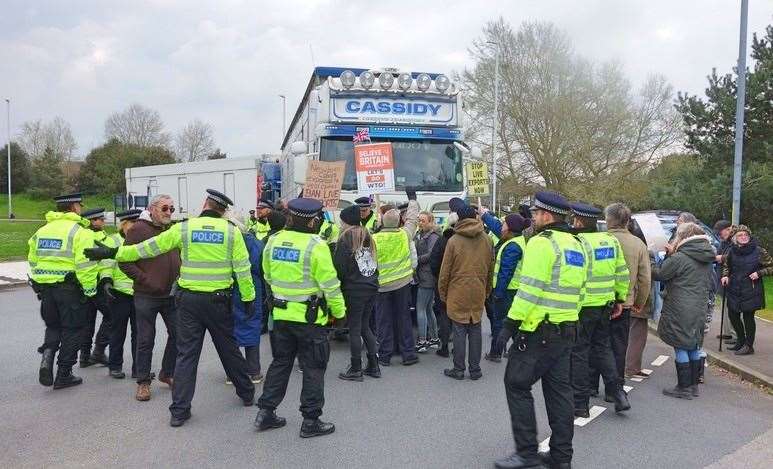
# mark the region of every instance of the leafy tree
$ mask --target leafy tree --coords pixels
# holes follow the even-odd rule
[[[59,155],[57,155],[53,148],[47,147],[41,157],[34,160],[32,164],[31,180],[31,184],[28,192],[34,197],[45,198],[49,198],[62,193],[65,182],[61,166],[64,159]]]
[[[102,194],[119,194],[125,192],[125,168],[173,163],[176,161],[173,153],[168,149],[161,147],[142,147],[138,145],[121,143],[118,139],[113,139],[105,144],[92,150],[87,156],[79,174],[79,181],[81,190]]]
[[[25,191],[28,187],[30,182],[30,166],[29,157],[24,150],[15,142],[11,142],[11,189],[13,193],[17,193]],[[7,194],[7,150],[8,146],[7,144],[0,149],[0,193]]]

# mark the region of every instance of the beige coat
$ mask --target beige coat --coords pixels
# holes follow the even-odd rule
[[[646,245],[637,237],[632,234],[626,229],[610,228],[609,233],[615,236],[620,242],[629,272],[629,278],[630,282],[628,295],[624,305],[625,308],[630,308],[634,305],[638,306],[643,310],[639,315],[632,310],[631,317],[648,318],[651,314],[648,308],[644,307],[650,294],[651,284],[651,267],[649,255]]]
[[[485,306],[485,301],[492,289],[494,261],[492,240],[484,233],[482,221],[475,219],[464,219],[456,224],[454,229],[455,233],[448,241],[445,251],[438,281],[438,287],[441,300],[446,304],[448,317],[455,322],[467,324],[480,322]]]

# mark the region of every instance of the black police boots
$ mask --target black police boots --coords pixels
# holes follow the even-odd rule
[[[376,354],[371,355],[369,353],[367,356],[367,367],[363,370],[363,374],[375,378],[381,378],[381,374],[378,359]]]
[[[96,363],[91,360],[91,354],[90,350],[81,350],[79,354],[79,365],[81,368],[85,368],[90,366]]]
[[[539,457],[542,463],[546,467],[552,469],[571,469],[571,462],[556,462],[552,457],[550,450],[545,452],[540,452]]]
[[[254,424],[257,430],[262,431],[270,429],[280,428],[286,425],[286,419],[278,416],[275,414],[274,410],[266,409],[260,409],[256,417]]]
[[[339,378],[345,380],[363,382],[363,375],[361,358],[352,358],[350,366],[346,372],[339,373]]]
[[[498,469],[521,469],[543,467],[543,463],[539,457],[532,459],[527,459],[522,457],[516,453],[513,453],[507,457],[495,461],[495,467]]]
[[[335,427],[333,423],[324,422],[319,419],[308,419],[304,418],[300,431],[300,437],[305,438],[327,435],[332,433],[335,431]]]
[[[619,389],[612,391],[611,396],[613,400],[615,407],[615,412],[618,413],[630,410],[631,406],[626,393],[621,387]]]
[[[53,370],[54,356],[54,350],[50,349],[45,349],[42,353],[42,358],[40,366],[39,375],[39,383],[44,386],[52,386],[54,382]]]
[[[107,366],[108,364],[108,358],[104,351],[104,347],[97,345],[91,354],[90,359],[91,362],[96,364],[97,363]]]
[[[61,389],[78,385],[82,384],[82,378],[79,377],[72,374],[72,368],[64,368],[60,366],[57,371],[57,375],[55,380],[53,384],[53,389]]]

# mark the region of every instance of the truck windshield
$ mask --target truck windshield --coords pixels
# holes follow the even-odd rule
[[[413,186],[419,191],[439,191],[460,192],[462,188],[462,155],[460,150],[449,141],[415,140],[394,140],[373,138],[372,143],[391,141],[395,166],[395,182],[397,191],[409,186]],[[343,190],[357,190],[357,181],[354,160],[353,143],[351,137],[326,137],[321,140],[320,161],[346,161],[346,170],[342,187]]]

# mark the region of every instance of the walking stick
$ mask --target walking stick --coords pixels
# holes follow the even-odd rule
[[[722,346],[724,338],[724,317],[725,313],[726,295],[726,288],[723,288],[721,307],[720,333],[719,346],[719,351],[722,352]]]

